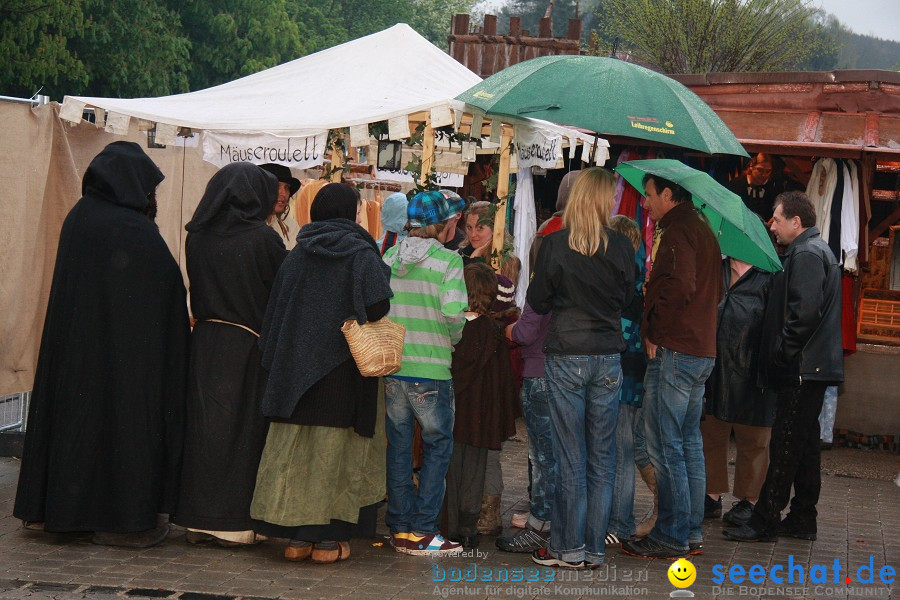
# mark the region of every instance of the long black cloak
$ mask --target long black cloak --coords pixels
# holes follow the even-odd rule
[[[14,515],[22,520],[44,522],[48,531],[106,531],[124,533],[151,529],[157,525],[157,513],[171,512],[175,508],[182,442],[189,327],[181,272],[154,224],[143,212],[163,175],[136,143],[114,142],[94,158],[83,179],[83,196],[68,214],[62,228],[34,384]]]
[[[191,222],[187,226],[186,255],[193,315],[197,321],[192,334],[185,445],[180,498],[174,521],[186,527],[219,531],[242,531],[251,529],[249,512],[260,458],[268,429],[260,407],[266,381],[255,334],[237,325],[259,332],[273,282],[287,251],[279,235],[264,222],[274,206],[278,189],[276,177],[247,162],[228,165],[212,177]]]

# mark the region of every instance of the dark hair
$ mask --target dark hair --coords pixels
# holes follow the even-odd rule
[[[647,181],[653,181],[658,194],[661,193],[663,189],[667,188],[671,189],[673,202],[677,204],[691,200],[691,193],[679,185],[651,173],[647,173],[642,180],[642,184],[646,187]]]
[[[481,314],[489,315],[498,292],[498,280],[493,270],[485,262],[472,262],[464,268],[464,278],[468,295],[468,310]]]
[[[796,216],[800,218],[801,226],[805,228],[816,226],[816,215],[815,208],[804,191],[790,191],[779,194],[776,198],[773,206],[773,210],[781,204],[783,214],[787,219],[791,219]]]
[[[310,218],[312,222],[341,218],[350,220],[355,222],[360,198],[359,192],[353,187],[344,183],[330,183],[319,190],[312,203],[310,211]]]

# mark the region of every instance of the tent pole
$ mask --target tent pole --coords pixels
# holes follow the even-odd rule
[[[343,174],[342,169],[343,164],[342,157],[342,153],[338,148],[338,142],[336,139],[332,142],[331,155],[331,164],[333,171],[331,175],[331,182],[336,183],[341,183]]]
[[[425,119],[425,125],[423,133],[423,146],[421,168],[420,183],[422,186],[426,185],[434,163],[435,147],[434,133],[430,116]]]
[[[495,271],[499,272],[500,266],[500,254],[502,250],[505,236],[507,196],[509,189],[510,160],[511,142],[512,136],[508,133],[501,137],[501,149],[500,153],[497,186],[496,192],[499,199],[494,219],[493,236],[491,251],[491,264]],[[493,254],[496,249],[496,256]]]

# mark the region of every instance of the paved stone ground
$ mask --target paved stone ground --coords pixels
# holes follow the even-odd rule
[[[290,564],[282,559],[283,543],[272,542],[237,550],[188,546],[177,529],[160,547],[143,550],[120,549],[91,545],[89,536],[48,534],[23,530],[11,515],[18,472],[18,460],[3,458],[0,467],[0,598],[178,598],[185,600],[332,598],[341,596],[361,599],[510,598],[667,598],[674,589],[667,579],[668,561],[639,560],[609,549],[606,568],[590,572],[538,570],[527,556],[497,552],[491,538],[483,539],[477,555],[437,560],[396,554],[383,540],[353,540],[350,561],[336,565]],[[690,589],[698,599],[737,597],[810,598],[891,598],[891,587],[879,583],[879,571],[885,564],[900,572],[900,488],[888,481],[825,475],[820,504],[819,538],[815,543],[785,538],[774,544],[737,544],[721,537],[722,521],[705,521],[706,553],[693,559],[698,578]],[[527,510],[526,448],[522,442],[510,441],[505,445],[502,461],[506,486],[503,501],[505,523],[513,513]],[[787,565],[790,558],[804,568],[805,582],[779,585],[767,580],[764,584],[725,582],[717,588],[713,582],[713,567],[720,564],[726,573],[732,567]],[[872,453],[848,449],[834,450],[848,463],[871,461]],[[828,584],[810,583],[811,565],[827,565]],[[875,583],[861,584],[856,570],[871,559]],[[650,505],[649,494],[638,481],[637,513],[645,514]],[[841,561],[840,579],[834,583],[834,559]],[[888,463],[900,470],[900,458],[887,456]],[[467,577],[476,581],[449,582]],[[510,580],[498,582],[498,573]],[[852,578],[849,587],[844,579],[848,574]]]

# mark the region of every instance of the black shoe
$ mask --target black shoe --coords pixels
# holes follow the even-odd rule
[[[777,536],[771,535],[767,535],[757,531],[748,524],[745,524],[739,527],[729,528],[723,529],[723,536],[731,540],[743,542],[776,542]]]
[[[707,495],[704,495],[704,519],[717,518],[721,516],[722,512],[722,503],[721,496],[718,500],[714,500]]]
[[[778,536],[791,537],[804,540],[815,541],[817,537],[816,530],[804,530],[793,523],[787,518],[786,518],[780,522],[778,528]]]
[[[496,546],[502,551],[518,553],[531,553],[537,550],[549,548],[549,532],[543,533],[527,528],[512,536],[498,537],[495,541]]]
[[[480,541],[479,534],[474,534],[476,535],[468,536],[464,535],[460,536],[458,542],[462,545],[464,549],[473,549],[478,547]]]
[[[622,551],[629,555],[644,558],[662,558],[674,560],[688,556],[688,551],[674,550],[659,543],[647,537],[634,541],[627,541],[622,544]]]
[[[703,544],[702,542],[691,542],[689,545],[689,555],[702,555],[704,551]]]
[[[723,520],[737,527],[748,523],[753,513],[753,506],[748,500],[741,500],[735,503],[734,502],[732,509],[726,512],[722,517]]]
[[[821,446],[820,447],[822,451],[829,451],[833,449],[833,443],[831,442],[821,442]]]
[[[92,541],[94,544],[135,548],[147,548],[155,546],[163,542],[167,537],[169,530],[169,524],[164,524],[148,530],[130,533],[100,532],[95,532]]]

